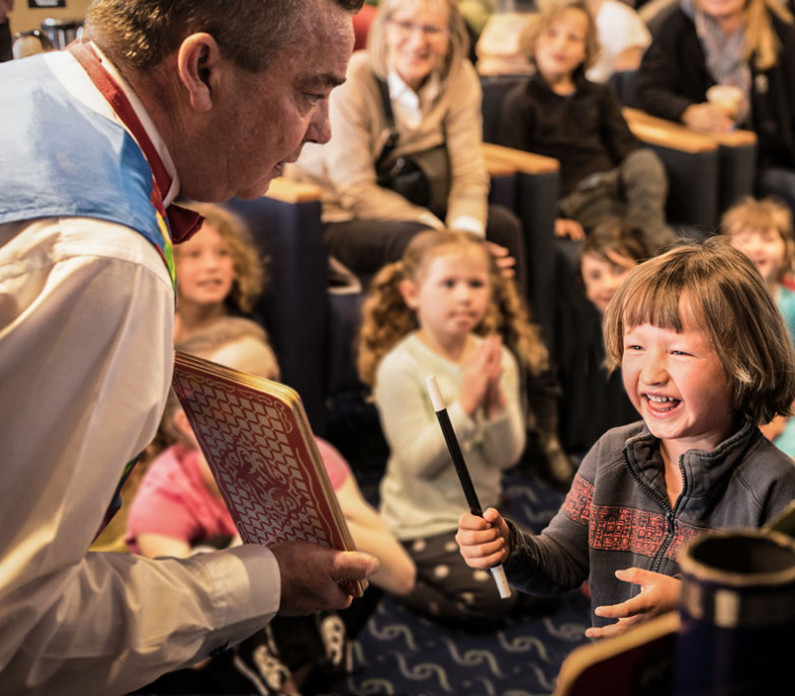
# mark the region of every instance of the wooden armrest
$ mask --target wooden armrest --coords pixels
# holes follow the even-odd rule
[[[289,203],[296,203],[309,202],[321,199],[322,193],[322,189],[316,185],[292,180],[284,177],[279,177],[272,180],[266,196]]]
[[[491,178],[505,176],[510,176],[516,173],[516,167],[510,163],[498,157],[494,157],[488,149],[484,146],[483,150],[483,154],[486,168],[488,173]]]
[[[482,143],[483,151],[487,161],[498,162],[512,166],[515,171],[533,175],[551,173],[559,171],[560,165],[556,159],[489,143]]]
[[[727,133],[710,135],[722,146],[729,147],[746,147],[755,145],[758,139],[755,132],[746,130],[737,130]]]
[[[712,136],[697,133],[680,124],[653,116],[640,110],[625,107],[622,112],[633,134],[642,141],[653,145],[658,145],[692,153],[711,152],[717,149],[718,143]]]

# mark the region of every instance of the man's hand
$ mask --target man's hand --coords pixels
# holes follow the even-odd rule
[[[619,580],[640,585],[642,589],[638,595],[624,602],[614,605],[597,607],[594,611],[597,616],[618,619],[616,623],[598,628],[593,627],[586,630],[585,635],[590,638],[603,638],[621,634],[633,625],[677,608],[681,589],[681,581],[669,576],[638,568],[634,567],[615,571],[616,576]]]
[[[341,581],[363,580],[379,570],[379,562],[374,556],[359,552],[345,552],[320,546],[312,543],[298,541],[280,543],[270,547],[278,562],[281,576],[281,601],[279,614],[284,615],[308,614],[327,609],[343,609],[350,605],[353,597],[342,587]]]

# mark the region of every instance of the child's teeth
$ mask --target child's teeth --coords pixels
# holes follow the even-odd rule
[[[655,396],[649,395],[648,397],[650,401],[660,403],[671,402],[675,400],[671,397],[659,396]]]

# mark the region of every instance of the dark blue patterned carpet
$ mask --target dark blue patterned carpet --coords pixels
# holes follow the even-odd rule
[[[402,696],[438,696],[450,694],[458,696],[533,696],[552,693],[562,660],[576,647],[587,642],[583,634],[589,622],[587,598],[575,591],[545,609],[521,608],[500,628],[491,633],[475,634],[458,629],[446,628],[419,617],[389,598],[383,598],[353,644],[353,671],[339,688],[339,693],[360,696],[391,694]],[[533,477],[514,475],[506,478],[506,491],[510,500],[509,515],[537,531],[543,528],[562,502],[562,494]]]
[[[401,696],[536,696],[552,693],[562,661],[574,648],[588,642],[583,633],[590,622],[588,600],[579,592],[574,592],[544,608],[520,606],[504,625],[493,632],[477,634],[438,625],[418,616],[387,597],[381,600],[353,643],[353,670],[343,682],[320,692],[359,696],[393,695]],[[348,400],[336,401],[330,410],[328,439],[339,448],[351,464],[363,494],[375,506],[378,501],[378,484],[383,473],[388,452],[374,408],[354,396]],[[536,477],[513,471],[504,480],[508,516],[537,533],[545,526],[561,505],[565,495]]]

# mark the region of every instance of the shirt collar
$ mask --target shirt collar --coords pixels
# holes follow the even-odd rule
[[[402,79],[394,69],[390,69],[387,76],[387,83],[391,101],[397,105],[402,115],[412,114],[416,117],[412,120],[419,121],[424,109],[436,99],[440,93],[441,83],[438,73],[434,71],[418,92],[414,92]]]
[[[171,185],[163,200],[164,207],[170,206],[179,193],[181,186],[174,162],[163,139],[140,99],[130,85],[124,78],[115,66],[94,42],[89,42],[99,58],[103,68],[113,77],[129,101],[136,115],[140,121],[162,161],[171,179]],[[117,117],[117,121],[124,125],[122,121]]]

